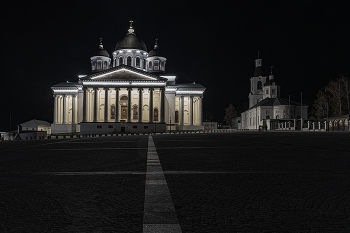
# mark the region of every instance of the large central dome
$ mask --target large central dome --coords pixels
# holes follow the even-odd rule
[[[129,28],[129,33],[123,38],[118,41],[116,45],[115,50],[126,49],[137,49],[145,51],[147,51],[146,45],[145,44],[141,39],[137,38],[135,34],[133,33],[133,29],[131,33]]]

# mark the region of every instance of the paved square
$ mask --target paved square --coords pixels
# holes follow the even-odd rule
[[[128,136],[25,141],[0,143],[0,232],[142,232],[144,222],[155,229],[172,229],[177,232],[175,225],[157,225],[152,219],[167,218],[177,220],[183,232],[350,232],[350,133],[337,132],[333,133],[315,132],[235,132],[229,133],[152,135],[155,147],[147,160],[149,136]],[[158,213],[151,217],[148,213]],[[164,216],[157,215],[164,212]]]

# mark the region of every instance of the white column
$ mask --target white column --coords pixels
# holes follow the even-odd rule
[[[193,124],[193,96],[190,96],[190,107],[189,111],[190,109],[189,114],[190,120],[189,121],[189,125],[192,126]]]
[[[141,123],[142,121],[142,117],[143,111],[142,113],[143,106],[142,108],[143,100],[143,88],[139,88],[138,90],[139,94],[139,117],[138,122]]]
[[[202,126],[203,125],[202,116],[202,101],[203,97],[200,97],[199,100],[199,125]]]
[[[75,99],[75,95],[72,95],[72,124],[75,124],[75,107],[76,109],[75,101],[76,97]]]
[[[63,120],[62,124],[66,124],[67,119],[66,118],[66,95],[63,95]]]
[[[57,104],[58,100],[57,95],[54,95],[54,124],[57,124],[57,106],[58,108]]]
[[[184,125],[184,96],[181,96],[180,99],[180,123],[179,121],[180,125]]]
[[[108,106],[107,108],[108,104],[108,94],[109,88],[104,88],[105,94],[105,101],[104,105],[105,107],[104,111],[105,109],[104,114],[104,122],[108,122]]]
[[[97,122],[97,100],[98,92],[98,88],[95,87],[94,90],[94,101],[93,110],[94,116],[93,114],[94,118],[93,116],[93,122]]]

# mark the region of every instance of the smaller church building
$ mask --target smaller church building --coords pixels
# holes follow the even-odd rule
[[[307,110],[308,106],[300,103],[280,97],[281,89],[277,84],[272,71],[273,67],[271,65],[271,73],[268,77],[262,75],[262,59],[259,58],[255,60],[255,69],[253,77],[250,80],[249,107],[250,108],[241,114],[241,129],[259,129],[259,126],[267,126],[267,129],[278,129],[283,122],[285,127],[295,127],[297,123],[297,119],[307,119]]]

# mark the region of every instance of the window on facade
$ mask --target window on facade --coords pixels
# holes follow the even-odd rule
[[[269,92],[267,88],[266,90],[266,94],[269,94]]]
[[[108,125],[108,128],[113,128],[113,125]]]
[[[276,115],[276,119],[280,119],[279,115]]]
[[[137,129],[137,126],[135,125],[134,124],[133,129]]]
[[[165,62],[161,62],[161,70],[164,71],[165,69]]]
[[[105,60],[103,69],[107,69],[107,62]]]
[[[97,125],[97,128],[102,128],[102,125]]]
[[[267,114],[266,119],[270,119],[270,116],[268,115]]]
[[[131,66],[131,57],[128,57],[127,60],[127,65],[130,66]]]
[[[154,113],[153,118],[154,118],[153,121],[158,121],[158,109],[154,109]]]
[[[117,60],[115,58],[113,64],[115,67],[117,64]]]
[[[179,112],[177,109],[175,112],[175,123],[179,123]]]
[[[122,100],[128,100],[128,97],[127,96],[123,96],[119,99]]]
[[[138,106],[136,105],[134,106],[133,107],[133,119],[136,120],[138,119]]]
[[[262,89],[262,85],[261,81],[258,81],[257,86],[258,91],[260,89]]]
[[[139,67],[140,67],[140,58],[138,56],[136,59],[136,66]]]
[[[272,89],[272,94],[275,94],[275,89]]]
[[[146,69],[146,60],[144,60],[143,65],[143,69]]]
[[[144,126],[144,129],[148,129],[148,126]]]
[[[122,65],[123,63],[123,58],[121,56],[119,59],[119,65]]]
[[[154,61],[154,70],[159,70],[159,61]]]
[[[152,70],[152,62],[150,60],[149,65],[149,70]]]
[[[92,62],[92,70],[95,70],[95,62]]]
[[[101,69],[102,67],[101,68],[102,64],[102,61],[98,61],[97,64],[97,69]]]
[[[111,119],[115,119],[116,117],[116,110],[115,105],[112,105],[110,109]]]

